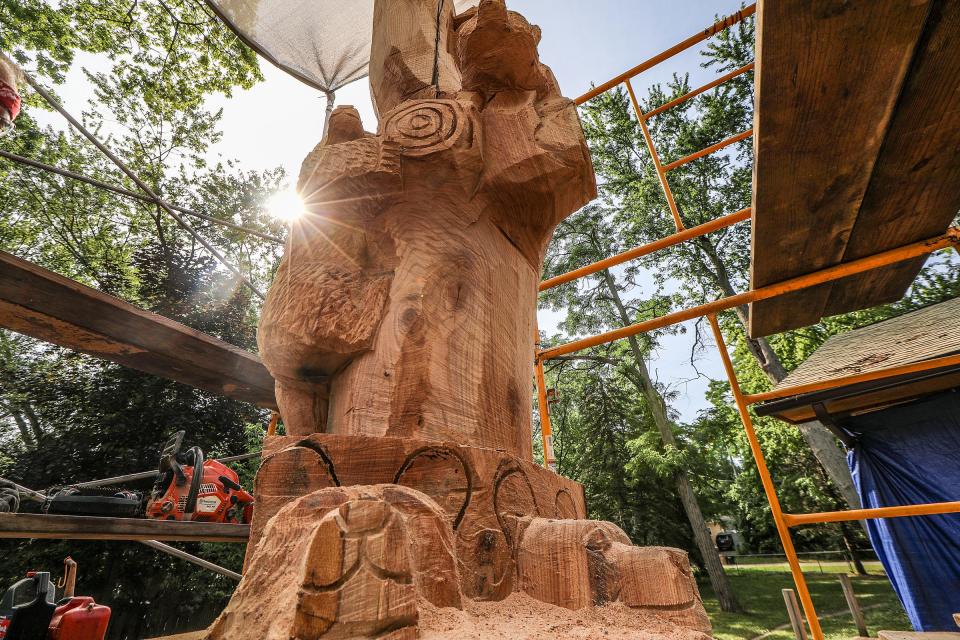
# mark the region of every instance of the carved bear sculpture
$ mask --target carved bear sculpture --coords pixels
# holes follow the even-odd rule
[[[537,60],[538,29],[498,1],[484,0],[477,8],[455,17],[451,2],[442,2],[438,33],[437,2],[430,0],[376,1],[370,79],[380,123],[376,136],[365,132],[355,109],[341,106],[332,113],[327,136],[304,161],[298,186],[309,213],[295,225],[262,315],[258,337],[263,360],[276,379],[277,398],[288,434],[305,435],[316,432],[428,438],[499,448],[528,458],[531,446],[529,396],[537,288],[544,250],[557,223],[594,197],[596,182],[574,104],[561,95],[551,71]]]
[[[370,78],[379,124],[377,134],[365,133],[356,109],[342,106],[332,113],[326,137],[305,159],[297,185],[309,212],[294,227],[263,311],[258,336],[262,359],[276,380],[276,392],[287,435],[269,437],[256,483],[257,503],[243,578],[227,608],[206,635],[209,640],[324,640],[338,638],[416,638],[422,605],[450,612],[481,602],[496,603],[516,592],[559,607],[577,610],[614,601],[641,620],[650,610],[698,636],[710,630],[685,554],[677,550],[637,548],[612,524],[586,520],[582,487],[532,463],[530,397],[537,288],[545,248],[557,223],[595,197],[595,181],[574,103],[561,96],[552,72],[538,60],[539,30],[498,0],[482,0],[478,7],[456,16],[450,0],[375,0]]]

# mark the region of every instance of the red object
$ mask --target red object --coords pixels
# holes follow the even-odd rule
[[[0,80],[0,107],[4,108],[9,112],[11,122],[19,115],[21,105],[21,99],[15,88]]]
[[[230,468],[215,460],[206,460],[203,465],[203,475],[200,489],[197,496],[195,511],[191,514],[184,512],[195,467],[182,466],[186,481],[178,482],[175,474],[171,479],[163,494],[150,500],[146,509],[146,517],[157,519],[228,523],[250,523],[252,512],[253,496],[240,487],[238,475]]]
[[[48,640],[104,640],[111,615],[111,609],[106,606],[96,604],[92,597],[75,597],[57,608],[48,628]]]

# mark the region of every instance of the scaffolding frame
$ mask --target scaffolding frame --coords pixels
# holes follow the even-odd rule
[[[927,370],[960,363],[960,355],[945,357],[756,394],[743,394],[717,319],[717,314],[732,307],[789,293],[924,255],[949,247],[960,248],[960,228],[951,227],[944,234],[801,276],[604,333],[542,350],[538,331],[535,340],[535,369],[545,466],[556,467],[543,363],[559,356],[699,317],[708,318],[763,486],[814,640],[823,640],[823,633],[789,532],[792,527],[831,522],[960,512],[960,501],[802,514],[783,513],[748,408],[758,402]],[[630,79],[755,14],[755,3],[725,18],[575,99],[577,106],[617,86],[624,85],[628,93],[677,231],[666,237],[544,281],[538,288],[542,291],[753,218],[752,209],[744,209],[689,229],[684,226],[666,175],[670,171],[753,136],[751,128],[670,163],[662,164],[646,121],[690,99],[754,69],[755,62],[729,72],[646,113],[641,110]],[[167,203],[30,76],[26,77],[32,88],[105,155],[141,190],[142,194],[10,153],[0,154],[5,159],[45,170],[129,197],[154,204],[165,211],[261,299],[263,294],[177,213],[186,214],[279,243],[281,239]],[[270,430],[275,429],[277,414],[273,414]]]
[[[696,318],[707,317],[724,367],[784,552],[814,640],[824,640],[824,635],[793,542],[790,529],[797,526],[857,520],[960,512],[960,501],[799,514],[783,513],[748,407],[763,401],[872,380],[887,379],[902,374],[929,370],[960,363],[960,354],[916,363],[754,394],[743,393],[717,318],[719,312],[741,305],[778,296],[931,253],[951,246],[960,251],[960,227],[950,227],[944,234],[828,268],[610,331],[545,349],[541,348],[538,331],[535,340],[535,373],[545,466],[554,470],[556,465],[543,362],[560,356]],[[580,105],[611,89],[622,85],[626,88],[677,231],[666,237],[541,282],[539,292],[753,218],[753,211],[748,208],[691,228],[684,226],[667,178],[667,172],[753,136],[751,128],[666,165],[662,163],[647,125],[647,120],[753,69],[755,62],[727,73],[646,113],[641,109],[631,82],[634,77],[753,15],[757,7],[753,4],[723,19],[577,98],[574,103]]]

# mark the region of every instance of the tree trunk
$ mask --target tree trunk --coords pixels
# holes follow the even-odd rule
[[[742,609],[723,568],[719,553],[712,541],[706,523],[686,471],[680,470],[674,473],[674,479],[680,499],[694,535],[694,539],[701,554],[712,586],[718,598],[722,610],[726,612],[738,612]],[[665,400],[654,385],[638,342],[635,336],[630,336],[628,340],[635,362],[634,368],[640,379],[639,389],[645,396],[664,445],[676,448],[676,439],[672,425],[667,414]],[[615,281],[608,270],[604,270],[602,274],[623,326],[630,324],[630,318],[617,290]]]
[[[36,448],[37,444],[26,422],[23,417],[16,408],[8,407],[9,414],[14,420],[21,435],[25,448],[29,450]]]
[[[838,446],[835,436],[820,421],[811,421],[797,426],[814,455],[851,509],[860,509],[861,505],[844,453]],[[748,309],[746,304],[733,308],[743,329],[748,349],[772,384],[777,384],[786,377],[787,372],[773,348],[765,338],[749,338],[746,333],[748,324]],[[735,292],[727,274],[726,269],[709,240],[701,236],[695,243],[710,263],[716,283],[726,297],[733,296]]]
[[[849,554],[858,576],[867,576],[868,574],[863,564],[860,556],[850,532],[848,523],[842,522],[840,525],[843,542]]]

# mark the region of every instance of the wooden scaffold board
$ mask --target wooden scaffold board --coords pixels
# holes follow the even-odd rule
[[[246,543],[249,536],[249,525],[127,518],[119,518],[18,513],[14,514],[0,513],[0,538],[27,538],[97,540],[148,540],[190,542],[221,542]]]
[[[801,0],[777,0],[758,3],[754,146],[752,288],[757,288],[932,237],[944,232],[960,208],[960,165],[955,156],[960,143],[960,42],[960,3],[943,0],[864,0],[811,3]],[[750,305],[750,335],[763,336],[817,323],[820,318],[900,300],[925,261],[918,258]]]
[[[0,326],[40,339],[214,393],[268,408],[276,408],[273,379],[256,355],[157,314],[145,311],[125,302],[6,253],[0,251]]]

